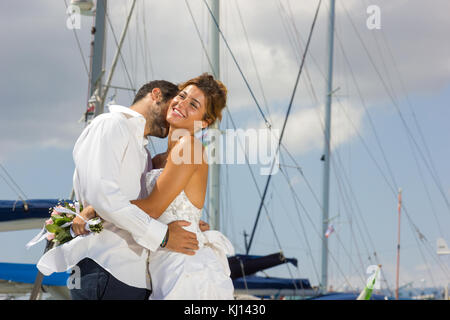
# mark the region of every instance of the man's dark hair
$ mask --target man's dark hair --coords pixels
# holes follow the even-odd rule
[[[160,88],[162,95],[162,102],[164,103],[173,98],[177,95],[179,91],[178,86],[170,82],[163,80],[156,80],[149,82],[141,87],[136,95],[132,104],[134,104],[143,98],[155,88]]]

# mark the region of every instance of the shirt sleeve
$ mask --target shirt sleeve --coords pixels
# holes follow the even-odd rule
[[[121,162],[131,139],[135,139],[127,128],[126,120],[118,117],[102,118],[92,124],[90,128],[80,136],[75,146],[73,155],[80,185],[85,187],[81,188],[81,198],[87,203],[94,207],[100,216],[120,228],[128,231],[139,245],[154,251],[159,247],[167,231],[167,225],[153,219],[138,207],[130,203],[130,200],[122,192],[119,183],[119,178]]]

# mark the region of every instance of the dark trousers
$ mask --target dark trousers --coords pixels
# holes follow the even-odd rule
[[[70,292],[72,300],[147,300],[151,292],[147,289],[132,287],[118,280],[107,271],[91,259],[85,258],[78,263],[77,265],[80,269],[81,274],[80,289],[71,289]]]

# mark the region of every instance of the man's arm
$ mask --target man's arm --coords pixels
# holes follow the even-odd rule
[[[88,134],[83,139],[78,141],[74,149],[74,158],[76,169],[83,187],[81,195],[84,201],[90,204],[98,213],[101,217],[122,229],[129,231],[138,244],[153,251],[158,248],[166,234],[167,226],[151,218],[147,214],[131,203],[121,190],[119,183],[120,168],[122,160],[131,139],[136,139],[129,131],[124,119],[113,117],[98,121]]]

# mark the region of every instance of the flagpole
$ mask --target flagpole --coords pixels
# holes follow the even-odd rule
[[[400,254],[400,228],[401,216],[402,196],[402,190],[400,187],[398,195],[398,232],[397,251],[397,257],[396,276],[396,289],[395,294],[396,300],[399,300],[399,274]]]

